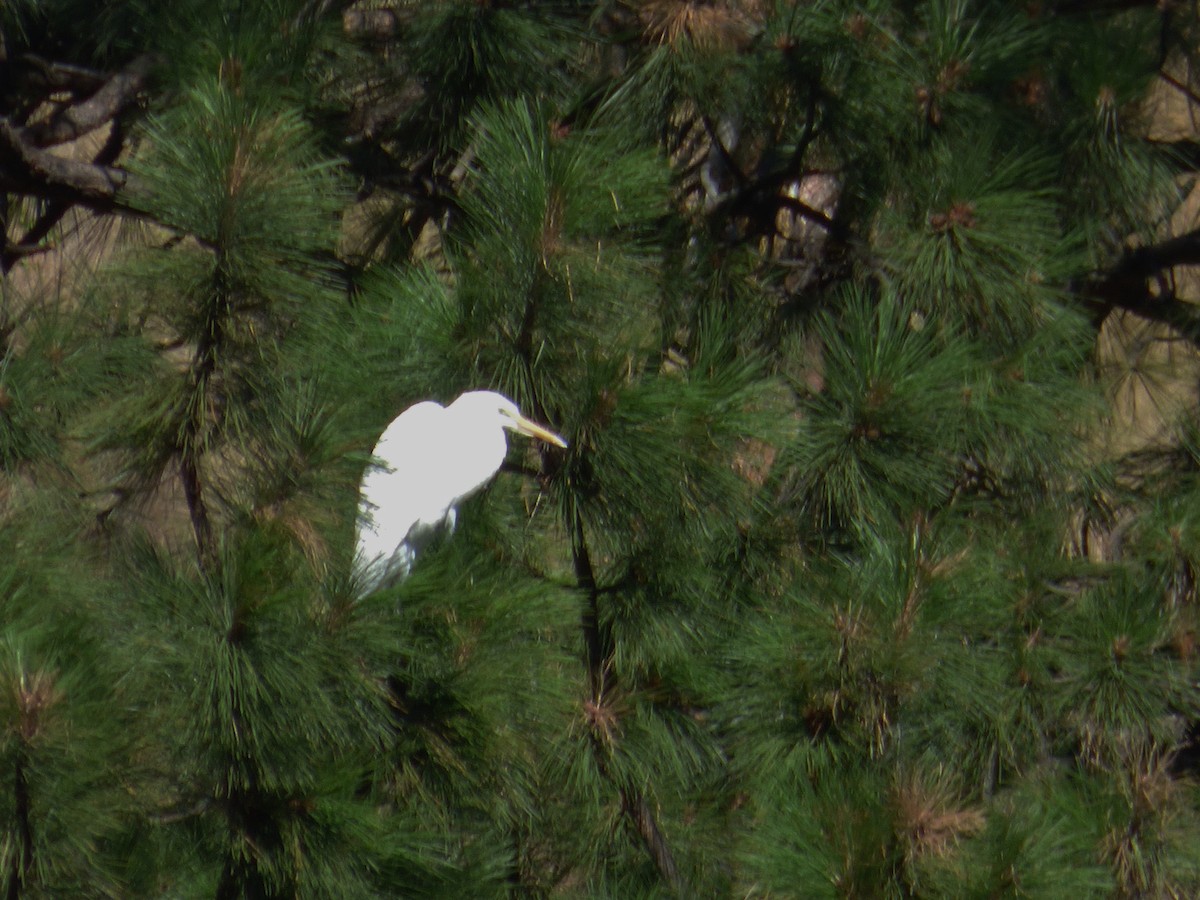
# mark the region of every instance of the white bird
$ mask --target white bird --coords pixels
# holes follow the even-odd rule
[[[444,524],[453,531],[457,505],[488,482],[499,469],[507,454],[506,430],[523,434],[566,449],[563,438],[523,416],[514,402],[493,391],[467,391],[446,407],[428,400],[409,407],[390,423],[372,451],[381,464],[369,465],[361,484],[356,563],[361,575],[361,591],[363,595],[408,574],[419,547]]]

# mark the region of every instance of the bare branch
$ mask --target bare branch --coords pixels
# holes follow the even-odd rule
[[[1192,105],[1200,104],[1200,96],[1194,88],[1175,77],[1165,70],[1159,72],[1158,75],[1165,83],[1184,95]]]
[[[46,121],[27,127],[28,142],[37,147],[45,147],[69,142],[109,123],[133,102],[146,83],[156,61],[150,56],[143,56],[136,59],[122,71],[115,74],[85,101],[67,107]]]
[[[1169,271],[1177,266],[1200,265],[1200,228],[1154,244],[1138,247],[1128,252],[1108,271],[1101,274],[1083,287],[1080,293],[1084,300],[1093,306],[1099,319],[1103,319],[1111,310],[1119,308],[1175,328],[1186,340],[1200,347],[1200,306],[1178,298],[1170,286]],[[1152,282],[1159,290],[1152,290]]]
[[[1126,254],[1112,271],[1112,277],[1151,277],[1167,269],[1181,265],[1193,265],[1200,264],[1200,228],[1181,234],[1155,244],[1138,247]]]
[[[212,800],[206,797],[198,800],[187,806],[148,815],[147,819],[154,824],[163,825],[173,824],[203,815],[212,805]]]
[[[622,790],[622,799],[626,814],[632,819],[662,879],[675,894],[682,894],[682,883],[677,866],[670,848],[658,825],[655,815],[644,795],[636,791]]]
[[[117,193],[128,185],[129,174],[117,167],[69,159],[40,148],[29,138],[27,130],[13,125],[7,118],[0,118],[0,188],[15,193],[29,194],[50,199],[63,199],[83,204],[92,208],[107,211],[124,206],[116,201]]]
[[[62,201],[52,201],[44,210],[35,222],[18,241],[6,242],[0,255],[0,275],[6,274],[22,259],[45,251],[50,248],[41,243],[70,209],[70,205]]]
[[[7,241],[0,255],[0,275],[7,274],[17,262],[26,257],[50,249],[42,243],[74,205],[73,201],[65,199],[55,199],[44,205],[38,217],[19,240]],[[93,165],[107,166],[116,161],[124,146],[124,136],[118,122],[114,122],[107,141],[92,160]]]
[[[5,272],[21,259],[46,252],[51,248],[35,244],[17,243],[19,244],[5,243],[0,256],[3,260],[3,265],[0,270]]]
[[[392,39],[398,29],[398,16],[394,10],[382,9],[356,9],[343,12],[343,27],[347,35],[357,39],[384,41]]]
[[[104,73],[88,67],[56,61],[50,61],[32,53],[26,53],[19,57],[19,62],[34,71],[27,77],[52,90],[71,90],[89,94],[98,90],[104,85],[106,78]]]

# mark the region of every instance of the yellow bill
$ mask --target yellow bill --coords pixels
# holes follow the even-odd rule
[[[523,416],[517,414],[512,416],[518,432],[527,436],[541,440],[561,448],[567,448],[568,444],[562,437],[543,426],[528,419]]]

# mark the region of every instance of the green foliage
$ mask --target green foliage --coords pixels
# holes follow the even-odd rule
[[[1107,293],[1137,287],[1138,273],[1103,271],[1171,216],[1187,162],[1150,138],[1141,112],[1167,37],[1183,41],[1194,11],[970,0],[699,3],[110,3],[100,13],[63,0],[0,9],[3,120],[38,79],[61,79],[54,104],[110,96],[90,67],[154,66],[101,158],[126,186],[116,198],[88,194],[89,207],[136,210],[140,219],[79,250],[71,217],[29,247],[8,248],[0,320],[0,888],[6,896],[427,897],[1173,897],[1200,891],[1195,779],[1199,460],[1195,398],[1184,391],[1158,445],[1115,455],[1099,350]],[[361,598],[352,545],[358,484],[383,425],[416,400],[449,401],[465,389],[498,389],[568,441],[565,449],[512,437],[506,463],[398,582]],[[29,201],[5,142],[5,237],[42,221],[64,194]],[[79,285],[42,278],[56,244],[97,258]]]
[[[5,563],[0,575],[0,736],[0,765],[7,788],[0,802],[0,883],[9,894],[36,893],[119,892],[120,862],[112,847],[132,810],[125,784],[135,770],[131,752],[138,742],[130,733],[129,694],[123,689],[123,662],[105,644],[101,630],[113,611],[97,586],[77,577],[60,545],[53,554],[45,541],[39,558],[30,554],[29,538],[46,536],[37,519],[48,510],[27,510],[13,522],[24,529],[24,541],[11,528],[3,536]]]
[[[134,315],[153,321],[168,348],[180,348],[173,361],[167,355],[147,379],[145,388],[117,405],[117,418],[94,424],[95,445],[123,452],[125,485],[144,492],[156,489],[170,465],[179,464],[191,515],[205,553],[212,553],[208,499],[199,493],[199,484],[210,480],[224,507],[259,514],[270,500],[281,514],[280,475],[271,476],[269,461],[312,452],[304,418],[320,414],[311,402],[299,421],[281,415],[278,428],[262,410],[294,407],[293,397],[304,397],[303,379],[280,377],[290,344],[302,346],[331,321],[330,282],[317,254],[333,241],[334,210],[339,194],[330,163],[318,159],[305,126],[296,112],[285,107],[268,108],[221,83],[206,81],[195,87],[177,109],[148,124],[146,157],[135,162],[141,205],[160,222],[188,238],[182,246],[150,250],[132,264],[126,280],[139,291],[125,300]],[[260,464],[239,472],[235,457]]]
[[[129,379],[141,378],[152,363],[151,354],[143,350],[141,343],[99,321],[100,304],[89,300],[77,303],[54,297],[48,302],[32,302],[9,296],[5,301],[10,330],[20,330],[22,341],[8,342],[0,359],[0,465],[9,471],[45,463],[61,464],[74,421],[113,388]]]
[[[1101,260],[1116,251],[1129,231],[1149,235],[1157,223],[1146,211],[1170,202],[1176,193],[1170,165],[1162,149],[1150,142],[1132,139],[1129,120],[1138,118],[1138,103],[1157,71],[1151,54],[1125,52],[1117,48],[1152,46],[1159,38],[1155,24],[1149,16],[1127,16],[1109,20],[1085,20],[1067,25],[1061,47],[1076,47],[1063,62],[1065,125],[1061,132],[1066,142],[1063,171],[1069,190],[1071,219],[1080,223],[1090,251]]]
[[[457,137],[466,117],[481,103],[492,103],[516,97],[563,94],[568,82],[567,70],[577,38],[570,3],[519,7],[495,6],[454,0],[432,7],[419,16],[410,37],[409,63],[427,88],[427,101],[419,106],[413,121],[422,122],[443,140]]]
[[[193,86],[178,107],[148,125],[146,157],[138,166],[144,209],[165,225],[194,238],[201,248],[211,252],[212,280],[223,279],[226,289],[243,295],[247,308],[264,295],[300,299],[308,293],[291,281],[313,273],[315,252],[327,248],[333,237],[333,217],[339,197],[330,162],[318,158],[303,121],[293,109],[266,107],[226,84],[208,79]]]
[[[839,301],[839,315],[827,314],[815,327],[824,351],[824,390],[806,402],[798,437],[788,449],[785,490],[820,531],[864,533],[948,498],[953,486],[968,407],[968,390],[976,366],[967,343],[961,340],[942,343],[933,327],[923,325],[918,311],[892,295],[875,299],[854,290]]]
[[[1031,333],[1054,313],[1054,293],[1045,286],[1068,268],[1063,264],[1067,243],[1060,233],[1055,195],[1046,186],[1051,180],[1047,167],[1029,159],[996,157],[988,141],[976,135],[956,146],[949,143],[936,146],[918,160],[908,197],[919,205],[907,213],[898,207],[886,211],[880,240],[901,292],[948,322],[965,323],[971,329],[998,342]],[[902,214],[907,221],[889,221]]]
[[[1123,579],[1085,596],[1075,616],[1062,622],[1065,651],[1062,661],[1065,683],[1060,714],[1080,746],[1080,756],[1086,761],[1099,767],[1119,756],[1128,745],[1170,746],[1169,723],[1154,712],[1164,706],[1186,712],[1195,707],[1196,699],[1169,652],[1169,612],[1160,605],[1156,581],[1141,584]]]
[[[1111,877],[1097,862],[1094,850],[1095,835],[1089,832],[1089,822],[1074,786],[1061,780],[1057,782],[1032,783],[1029,789],[1001,804],[988,819],[988,826],[968,850],[961,884],[962,897],[1053,897],[1065,890],[1079,897],[1111,897],[1114,885]]]
[[[346,626],[312,603],[311,583],[285,573],[304,573],[305,567],[285,564],[276,542],[250,534],[235,546],[224,546],[216,574],[175,573],[166,561],[148,555],[134,574],[140,585],[140,603],[149,609],[141,620],[169,623],[167,627],[131,637],[159,678],[177,688],[161,700],[153,715],[171,728],[162,735],[168,760],[191,775],[185,788],[189,800],[211,810],[210,850],[223,864],[220,881],[259,886],[269,893],[297,891],[314,896],[334,896],[367,878],[372,862],[362,859],[360,830],[377,828],[352,801],[356,773],[365,763],[364,751],[383,739],[382,697],[363,671],[345,667],[337,630]]]
[[[646,352],[644,341],[653,336],[653,318],[631,321],[625,312],[639,301],[652,303],[651,229],[665,207],[666,169],[654,150],[634,145],[620,130],[603,123],[558,134],[546,110],[522,104],[484,110],[476,123],[479,175],[463,199],[464,238],[470,250],[461,274],[457,339],[475,373],[528,406],[542,390],[547,404],[571,389],[563,378],[577,374],[590,357]]]

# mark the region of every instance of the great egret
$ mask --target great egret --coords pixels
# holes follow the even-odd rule
[[[515,403],[500,394],[488,391],[467,391],[446,407],[428,400],[409,407],[390,423],[372,452],[382,465],[370,465],[361,482],[357,553],[363,595],[407,574],[418,549],[443,523],[453,530],[457,505],[488,482],[499,469],[507,453],[506,429],[564,448],[568,445],[560,436],[523,416]]]

